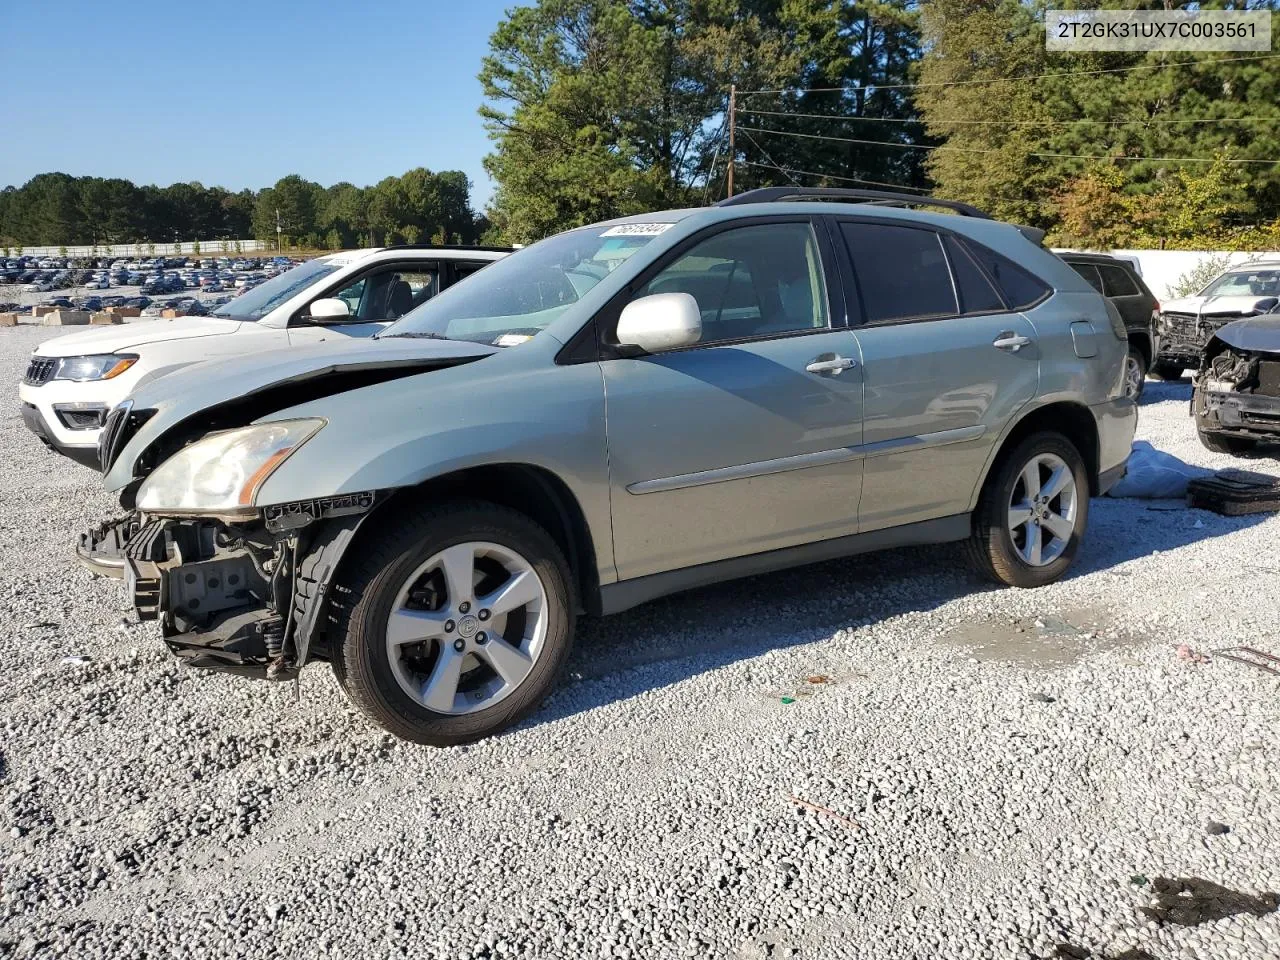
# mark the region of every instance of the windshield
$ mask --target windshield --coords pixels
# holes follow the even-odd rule
[[[526,341],[544,329],[636,251],[674,224],[650,222],[583,228],[556,235],[498,261],[477,274],[476,279],[457,285],[408,313],[385,332],[384,337],[434,337],[509,346]]]
[[[243,321],[257,321],[302,290],[338,270],[338,266],[321,259],[315,259],[303,263],[265,282],[212,311],[213,316]]]
[[[1232,272],[1219,277],[1201,291],[1200,296],[1273,296],[1280,295],[1280,269],[1266,269],[1262,270]]]

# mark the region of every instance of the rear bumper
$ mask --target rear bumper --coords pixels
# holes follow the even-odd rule
[[[1098,440],[1098,495],[1104,493],[1124,475],[1136,431],[1138,415],[1138,406],[1131,398],[1121,397],[1091,407],[1097,428]]]
[[[92,469],[98,469],[99,465],[96,439],[99,431],[82,431],[92,437],[92,441],[87,443],[68,443],[59,438],[58,432],[50,425],[38,407],[24,401],[21,405],[22,419],[27,426],[48,448]]]

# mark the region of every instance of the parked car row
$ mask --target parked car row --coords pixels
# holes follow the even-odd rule
[[[47,258],[39,260],[23,257],[4,260],[0,267],[0,283],[22,283],[29,292],[44,292],[79,286],[103,291],[114,286],[148,286],[154,288],[150,292],[170,292],[198,287],[212,292],[255,285],[295,265],[299,260],[282,257],[268,259],[196,258],[178,257],[88,262]]]
[[[297,266],[200,318],[127,324],[45,341],[34,354],[20,390],[26,422],[55,448],[99,467],[125,514],[83,535],[76,553],[92,570],[122,576],[139,617],[158,620],[169,650],[196,667],[282,680],[326,660],[355,704],[395,735],[435,745],[471,741],[512,725],[548,694],[567,658],[578,613],[603,614],[715,580],[895,545],[963,541],[976,567],[992,581],[1029,588],[1054,581],[1070,567],[1086,529],[1089,499],[1122,476],[1138,413],[1126,376],[1131,334],[1118,308],[1041,244],[1039,232],[999,223],[968,205],[864,191],[777,188],[745,194],[708,209],[667,211],[575,229],[520,250],[395,248],[331,255]]]

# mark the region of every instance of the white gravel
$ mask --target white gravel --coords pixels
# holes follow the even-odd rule
[[[69,558],[73,534],[112,509],[92,472],[41,451],[12,406],[1,424],[0,574],[0,957],[424,957],[1039,958],[1280,959],[1280,679],[1219,657],[1200,665],[1175,656],[1180,642],[1205,651],[1242,642],[1280,653],[1280,516],[1229,519],[1168,504],[1094,500],[1088,541],[1070,579],[1036,592],[986,589],[964,573],[953,550],[906,551],[833,563],[674,597],[581,629],[573,679],[519,730],[473,747],[432,751],[391,740],[355,714],[323,667],[306,670],[300,689],[182,671],[162,650],[155,627],[137,625],[116,582],[91,578]],[[1227,466],[1198,446],[1186,408],[1187,385],[1151,384],[1139,435],[1191,462]],[[59,330],[0,329],[0,376],[15,384],[33,344]],[[1190,878],[1209,883],[1178,902],[1167,923],[1152,918],[1154,886]]]

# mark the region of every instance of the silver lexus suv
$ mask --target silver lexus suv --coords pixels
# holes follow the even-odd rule
[[[746,193],[711,208],[660,212],[571,230],[514,253],[413,310],[372,341],[319,344],[191,367],[143,386],[108,416],[100,445],[102,468],[128,514],[83,535],[77,553],[92,569],[123,576],[140,617],[159,620],[167,647],[192,666],[285,680],[313,661],[328,661],[343,689],[369,717],[399,737],[439,746],[475,740],[514,724],[548,695],[571,650],[576,615],[613,613],[671,592],[829,558],[911,544],[963,542],[978,572],[999,583],[1034,588],[1063,576],[1085,537],[1089,501],[1123,475],[1137,416],[1125,392],[1126,331],[1116,310],[1072,269],[1040,246],[1038,232],[996,222],[967,205],[867,191],[774,188]]]

